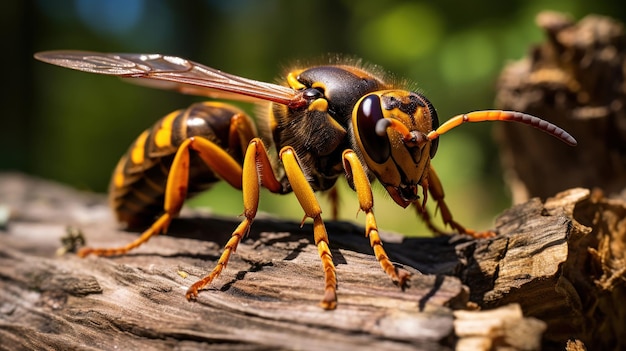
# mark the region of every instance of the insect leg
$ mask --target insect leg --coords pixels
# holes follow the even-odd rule
[[[234,150],[241,150],[241,155],[243,155],[251,140],[257,136],[256,127],[246,115],[242,114],[236,114],[230,119],[229,134],[229,149]]]
[[[416,210],[416,212],[422,219],[430,231],[436,234],[437,235],[449,235],[454,233],[449,233],[442,230],[434,225],[432,221],[432,218],[429,213],[427,209],[419,202],[414,202],[413,204]]]
[[[215,268],[207,275],[189,287],[186,293],[187,300],[197,297],[198,291],[204,288],[217,278],[226,266],[232,253],[235,252],[238,245],[241,240],[248,232],[258,210],[260,183],[273,192],[279,192],[281,188],[280,184],[276,179],[272,172],[267,152],[261,140],[257,138],[253,138],[250,142],[246,150],[243,163],[243,169],[239,176],[242,181],[242,187],[244,210],[243,214],[245,218],[235,230],[226,244],[224,250],[219,259]],[[210,153],[204,154],[209,157]]]
[[[338,219],[339,211],[339,195],[337,186],[335,186],[328,191],[326,195],[330,203],[331,209],[331,218],[336,221]]]
[[[294,149],[288,146],[280,150],[280,158],[283,163],[286,175],[299,202],[305,213],[304,221],[308,217],[313,218],[314,234],[314,239],[322,264],[325,276],[325,293],[323,299],[320,304],[324,309],[330,310],[336,308],[337,301],[336,290],[337,285],[336,274],[325,226],[321,216],[321,209],[313,191],[304,174],[298,162]]]
[[[366,235],[370,240],[370,244],[374,251],[376,258],[385,272],[391,277],[394,282],[400,286],[404,286],[411,274],[404,270],[398,269],[392,264],[383,248],[375,218],[373,211],[373,199],[370,182],[356,154],[351,150],[347,150],[343,152],[343,164],[348,178],[352,180],[355,190],[357,194],[361,210],[365,212],[366,216]]]
[[[450,211],[444,200],[444,193],[442,184],[431,164],[428,169],[428,176],[427,181],[428,185],[428,189],[434,199],[437,203],[437,206],[441,213],[444,224],[448,225],[459,233],[469,235],[476,238],[480,238],[493,236],[496,234],[490,231],[484,232],[478,232],[463,226],[454,220]],[[425,208],[421,208],[422,216],[429,228],[438,234],[442,234],[442,232],[433,226],[430,220],[430,217]],[[420,206],[417,203],[416,206]]]
[[[101,256],[109,256],[122,255],[146,242],[153,236],[162,233],[166,231],[171,221],[179,212],[186,197],[188,184],[189,166],[189,147],[194,138],[186,140],[181,144],[176,153],[169,172],[166,185],[164,205],[164,214],[153,223],[150,228],[143,232],[141,236],[132,242],[124,246],[116,248],[82,248],[78,253],[79,257],[84,257],[90,254]]]

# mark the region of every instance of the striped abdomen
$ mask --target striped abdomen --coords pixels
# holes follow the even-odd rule
[[[243,152],[239,142],[234,143],[229,132],[231,119],[235,116],[245,116],[241,110],[226,104],[214,102],[195,103],[186,109],[173,112],[161,119],[137,138],[119,162],[113,174],[109,188],[109,202],[119,221],[134,227],[150,224],[163,210],[166,182],[175,153],[184,140],[191,137],[202,137],[218,145],[229,153],[233,158],[241,163],[243,158]],[[202,161],[192,149],[190,155],[190,164],[188,197],[207,189],[219,179]]]

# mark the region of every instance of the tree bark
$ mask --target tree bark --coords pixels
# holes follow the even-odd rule
[[[508,65],[501,73],[497,90],[496,104],[498,108],[525,112],[551,121],[571,133],[578,141],[578,147],[571,148],[533,130],[502,122],[496,126],[505,174],[516,204],[537,196],[545,198],[565,189],[579,186],[602,189],[606,194],[618,194],[626,188],[626,91],[625,87],[626,53],[626,37],[622,24],[610,18],[596,15],[590,15],[577,22],[565,15],[553,12],[543,12],[537,18],[537,23],[546,33],[546,41],[532,48],[528,57]]]
[[[626,346],[624,324],[624,252],[626,205],[624,201],[607,199],[583,189],[572,189],[544,202],[534,199],[505,211],[496,221],[497,237],[477,240],[463,236],[428,238],[407,238],[382,232],[387,252],[395,263],[413,273],[409,286],[404,291],[393,285],[376,261],[362,228],[346,222],[327,222],[333,259],[337,266],[339,306],[332,312],[317,307],[323,291],[323,276],[310,225],[283,221],[269,217],[259,218],[220,277],[192,303],[183,298],[187,286],[213,268],[224,244],[240,220],[187,210],[172,225],[168,235],[157,237],[123,257],[81,259],[72,254],[56,255],[63,237],[83,235],[92,246],[113,246],[129,243],[137,234],[118,230],[102,197],[78,192],[55,184],[16,174],[0,174],[0,213],[11,214],[2,224],[0,252],[0,349],[201,349],[250,350],[254,349],[345,350],[351,348],[385,350],[489,350],[507,347],[512,350],[564,349],[567,343],[586,346],[590,349],[617,350]]]

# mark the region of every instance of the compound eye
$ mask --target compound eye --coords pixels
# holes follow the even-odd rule
[[[439,126],[439,121],[437,113],[434,107],[430,101],[423,95],[419,93],[415,94],[421,99],[428,109],[431,119],[431,130],[436,130]],[[431,144],[430,153],[430,158],[433,159],[437,151],[439,142],[439,138],[435,138],[437,139],[432,140]]]
[[[375,163],[382,164],[390,157],[391,152],[391,148],[389,140],[386,136],[381,136],[376,133],[376,128],[377,122],[384,118],[379,96],[371,94],[361,100],[360,104],[357,107],[357,121],[356,119],[358,133],[365,152]]]

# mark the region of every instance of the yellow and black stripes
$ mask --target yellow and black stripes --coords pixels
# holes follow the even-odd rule
[[[165,194],[165,186],[174,156],[179,146],[188,138],[199,136],[211,141],[230,154],[235,160],[242,161],[241,141],[232,146],[231,127],[231,120],[238,118],[248,119],[246,125],[253,125],[248,117],[240,110],[230,105],[214,102],[205,102],[195,104],[186,109],[173,112],[158,121],[149,129],[143,132],[131,145],[127,153],[119,162],[113,174],[109,190],[109,201],[119,220],[131,226],[139,226],[151,223],[161,212]],[[190,159],[189,192],[190,196],[207,189],[219,179],[196,154],[192,153]]]

